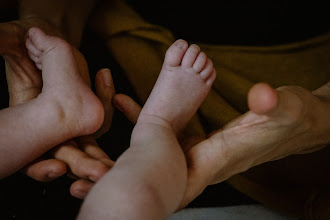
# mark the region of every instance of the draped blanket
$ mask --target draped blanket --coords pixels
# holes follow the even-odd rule
[[[258,82],[266,82],[275,88],[285,85],[296,85],[313,90],[330,81],[330,32],[321,36],[300,42],[268,47],[251,47],[198,44],[201,48],[212,60],[217,73],[217,78],[208,96],[188,125],[186,131],[187,135],[203,135],[220,128],[228,122],[248,110],[246,98],[248,91],[252,85]],[[330,150],[325,149],[314,153],[306,155],[291,156],[278,161],[266,163],[241,174],[234,176],[227,181],[237,189],[267,206],[286,213],[300,216],[305,213],[305,219],[316,219],[316,216],[330,217],[329,212],[320,211],[324,207],[330,207],[330,194],[326,188],[322,188],[323,181],[329,183],[330,174],[324,174],[330,166]],[[103,2],[92,16],[89,24],[92,29],[103,37],[110,51],[125,73],[141,102],[145,102],[152,89],[160,71],[167,48],[176,40],[171,32],[166,28],[148,23],[123,1],[117,0]],[[326,200],[327,204],[322,201]],[[321,201],[322,205],[317,202]]]

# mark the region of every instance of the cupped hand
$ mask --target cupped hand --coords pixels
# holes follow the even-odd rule
[[[207,186],[221,182],[236,174],[240,173],[260,164],[267,162],[277,160],[295,154],[309,153],[320,149],[330,142],[329,134],[330,130],[330,83],[313,92],[309,91],[300,87],[292,86],[287,86],[279,88],[275,90],[268,85],[263,83],[259,83],[252,87],[248,96],[248,102],[250,111],[232,121],[219,130],[211,133],[208,139],[202,141],[194,146],[186,153],[188,164],[188,183],[186,193],[181,205],[182,209],[201,193]]]
[[[95,181],[105,174],[111,167],[113,163],[97,144],[92,136],[88,136],[75,139],[58,146],[47,155],[53,159],[40,158],[27,166],[22,171],[32,178],[43,182],[53,180],[67,173],[77,178],[82,178],[71,185],[71,194],[76,197],[82,198],[83,192],[86,193]],[[38,19],[28,19],[23,21],[16,21],[0,24],[0,37],[1,35],[0,54],[4,57],[6,64],[6,71],[10,101],[10,106],[17,105],[28,101],[38,96],[41,91],[42,85],[41,74],[29,57],[26,51],[25,44],[25,34],[30,27],[35,26],[42,28],[48,34],[59,36],[61,35],[50,25]],[[105,112],[105,119],[103,124],[99,131],[94,134],[94,137],[98,137],[109,130],[111,123],[113,111],[112,98],[115,93],[111,76],[110,70],[104,69],[97,73],[95,82],[96,94],[103,104]],[[74,48],[74,52],[78,65],[79,71],[86,83],[90,86],[90,79],[87,64],[83,56],[78,50]]]

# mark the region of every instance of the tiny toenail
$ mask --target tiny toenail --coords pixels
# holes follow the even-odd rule
[[[32,29],[29,29],[28,34],[30,36],[34,34],[34,29],[30,28]]]
[[[199,52],[200,51],[200,47],[198,45],[194,44],[193,44],[189,47],[194,51]]]
[[[185,41],[180,39],[181,40],[177,40],[175,44],[176,46],[181,48],[185,48],[186,44],[185,45]]]

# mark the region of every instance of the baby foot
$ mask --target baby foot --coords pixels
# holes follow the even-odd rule
[[[0,23],[0,55],[5,59],[6,67],[6,75],[8,83],[8,90],[10,98],[9,106],[14,106],[28,101],[35,98],[41,91],[42,85],[42,81],[39,70],[36,67],[34,62],[29,57],[25,45],[25,40],[27,32],[31,27],[39,27],[46,33],[53,36],[61,36],[61,35],[55,26],[53,26],[45,21],[35,17],[31,17],[21,20],[17,20],[5,23]],[[75,57],[78,63],[79,71],[85,82],[90,84],[90,80],[86,62],[83,56],[77,49],[73,48]]]
[[[39,97],[43,98],[43,101],[48,103],[52,102],[55,106],[54,110],[58,110],[64,121],[72,133],[73,136],[79,136],[94,133],[101,125],[103,121],[103,117],[104,113],[102,105],[98,99],[82,79],[79,73],[76,61],[74,57],[72,48],[68,43],[61,39],[56,37],[47,35],[38,28],[31,28],[28,32],[26,41],[26,45],[30,58],[34,61],[36,66],[42,71],[43,85],[42,92]]]
[[[161,125],[170,126],[177,133],[182,130],[199,107],[200,105],[206,97],[216,76],[216,72],[211,61],[204,52],[201,52],[199,47],[193,44],[188,49],[188,44],[183,40],[178,40],[170,46],[166,53],[162,69],[155,85],[148,99],[141,112],[138,122],[147,123],[160,123]]]

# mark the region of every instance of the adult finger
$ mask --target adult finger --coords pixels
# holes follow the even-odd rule
[[[209,185],[221,182],[236,174],[240,173],[260,164],[270,161],[277,160],[290,155],[304,152],[304,150],[310,150],[313,146],[319,146],[327,141],[328,134],[328,130],[323,127],[318,129],[319,125],[312,120],[319,109],[325,108],[321,102],[317,99],[308,91],[299,87],[282,87],[275,90],[265,84],[257,84],[251,90],[249,96],[249,103],[250,111],[227,124],[224,128],[216,132],[206,140],[198,144],[190,149],[187,154],[188,170],[188,184],[183,206],[200,194],[204,188]],[[310,130],[311,128],[317,131],[315,134]],[[324,118],[324,113],[321,109],[322,114],[318,113]]]
[[[38,181],[42,182],[46,182],[54,180],[63,175],[67,172],[66,164],[64,162],[54,159],[43,160],[41,158],[37,160],[24,167],[21,171],[28,176]]]
[[[85,58],[79,50],[73,46],[72,47],[73,54],[77,63],[78,70],[82,78],[86,84],[90,87],[91,87],[91,83],[90,79],[89,70],[87,62]]]
[[[113,102],[116,108],[122,112],[132,123],[136,124],[138,117],[142,109],[140,105],[133,100],[133,99],[126,95],[122,94],[116,94],[113,99]]]
[[[202,141],[206,139],[205,137],[201,136],[190,136],[192,137],[187,137],[181,140],[179,140],[179,142],[182,148],[185,153],[187,152],[193,147]]]
[[[109,165],[99,160],[92,158],[81,150],[79,149],[77,144],[72,140],[66,142],[61,144],[51,151],[52,156],[56,159],[60,160],[66,163],[69,169],[74,175],[84,179],[88,179],[95,182],[99,179],[110,169]]]
[[[81,137],[75,139],[75,140],[80,149],[86,154],[92,158],[96,160],[102,161],[103,163],[107,165],[111,168],[114,164],[114,163],[108,156],[98,145],[94,138],[90,136],[83,136]]]
[[[83,179],[79,179],[81,180],[78,180],[73,183],[72,184],[70,188],[70,194],[74,197],[81,199],[85,198],[85,197],[93,186],[94,184],[94,182],[87,180]]]
[[[115,90],[110,70],[108,69],[101,69],[96,75],[95,82],[96,94],[100,100],[103,106],[105,112],[104,121],[101,127],[94,135],[95,139],[101,136],[109,130],[111,126],[114,109],[113,103],[112,100],[115,93]]]
[[[248,103],[250,110],[259,115],[257,116],[264,115],[276,119],[277,122],[286,122],[286,124],[290,124],[294,121],[300,120],[300,116],[304,114],[303,110],[307,109],[305,103],[310,102],[314,99],[314,97],[311,92],[301,87],[293,86],[284,86],[274,89],[265,83],[258,83],[250,89],[248,96]]]
[[[248,103],[250,110],[258,114],[262,114],[267,113],[274,110],[276,107],[278,100],[277,94],[275,90],[265,83],[256,83],[250,90],[248,94]]]
[[[214,171],[218,171],[222,167],[218,163],[218,159],[221,159],[221,155],[217,148],[213,148],[208,139],[203,141],[196,145],[186,152],[186,156],[188,168],[188,178],[186,191],[183,199],[179,207],[180,210],[189,204],[189,203],[202,193],[207,186],[211,184],[214,178]]]

